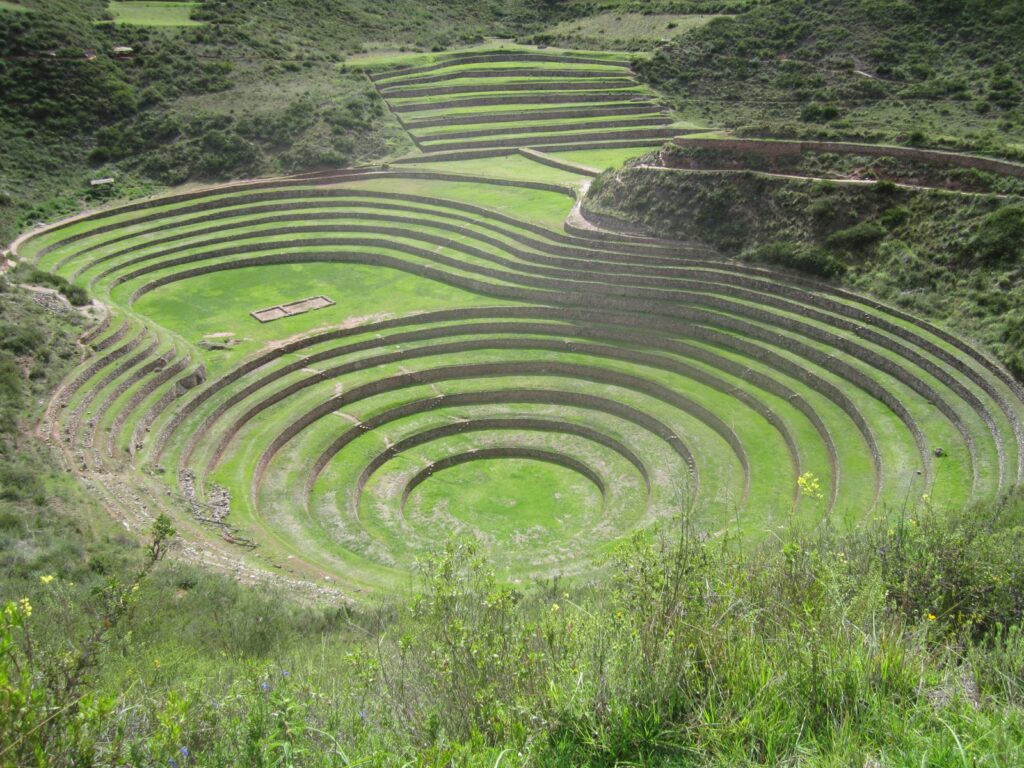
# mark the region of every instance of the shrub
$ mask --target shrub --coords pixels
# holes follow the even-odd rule
[[[5,461],[0,463],[0,499],[8,501],[23,501],[32,500],[39,504],[45,503],[46,496],[42,480],[38,473],[24,464]]]
[[[876,222],[862,222],[845,229],[837,231],[827,238],[827,245],[833,248],[854,252],[860,252],[876,244],[886,236],[886,229]]]
[[[882,224],[887,228],[891,229],[904,225],[910,218],[910,211],[906,208],[901,206],[897,206],[888,209],[883,212],[880,219]]]
[[[15,271],[15,279],[26,283],[54,288],[67,298],[70,303],[75,306],[83,306],[89,304],[91,300],[86,290],[80,286],[72,284],[62,277],[58,275],[34,268],[26,268],[22,267]]]
[[[17,427],[17,418],[23,395],[24,385],[20,368],[10,354],[0,352],[0,434],[6,435],[15,434]],[[7,335],[6,328],[0,327],[0,336],[6,341]]]
[[[963,512],[939,515],[926,508],[920,515],[903,519],[880,536],[876,548],[888,597],[893,607],[912,622],[925,617],[940,622],[951,633],[967,632],[979,640],[1005,627],[1019,625],[1024,617],[1024,565],[1020,557],[1024,541],[1024,499],[1017,494]]]
[[[811,103],[802,109],[800,117],[803,122],[828,122],[837,118],[841,114],[839,108],[834,105],[830,104]]]
[[[968,246],[973,261],[991,265],[1001,265],[1020,260],[1024,255],[1024,205],[1011,205],[1000,209],[989,215],[983,220],[976,235]]]
[[[845,271],[846,267],[824,248],[802,243],[784,242],[774,242],[754,249],[744,254],[744,258],[750,261],[780,265],[820,277],[827,278],[840,277]]]
[[[11,324],[3,322],[0,326],[0,349],[13,354],[21,356],[39,353],[45,349],[46,339],[43,333],[37,328]]]

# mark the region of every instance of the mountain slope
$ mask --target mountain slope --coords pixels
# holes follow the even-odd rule
[[[719,19],[679,36],[638,67],[650,82],[674,95],[679,107],[748,133],[821,135],[898,139],[984,150],[1024,157],[1024,113],[1022,109],[1022,66],[1024,59],[1024,5],[1018,0],[947,0],[938,3],[925,0],[767,0],[741,16]]]

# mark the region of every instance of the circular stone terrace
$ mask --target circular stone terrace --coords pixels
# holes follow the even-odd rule
[[[834,287],[728,260],[699,244],[662,241],[592,228],[573,206],[595,168],[680,133],[667,113],[616,57],[527,53],[436,56],[427,64],[377,72],[372,79],[422,151],[394,165],[238,183],[138,202],[59,223],[18,242],[17,256],[87,287],[110,311],[82,340],[89,354],[57,390],[40,430],[59,441],[69,465],[133,526],[164,509],[175,514],[192,558],[250,576],[335,585],[345,593],[403,587],[416,560],[454,534],[474,536],[483,543],[504,578],[520,580],[589,572],[618,541],[686,513],[709,535],[733,530],[755,541],[779,527],[831,518],[847,525],[928,494],[936,503],[961,504],[1018,483],[1024,471],[1022,388],[977,345],[896,309]],[[811,473],[821,491],[801,494],[798,478]]]

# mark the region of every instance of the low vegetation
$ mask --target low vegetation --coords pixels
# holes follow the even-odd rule
[[[1024,10],[1017,0],[950,0],[938,3],[927,0],[832,0],[810,4],[797,0],[757,3],[745,15],[718,19],[659,48],[651,60],[638,59],[637,68],[654,86],[675,96],[675,106],[689,116],[753,135],[791,137],[842,137],[968,149],[1021,158],[1024,127],[1021,36]]]
[[[0,238],[5,240],[37,221],[46,221],[98,202],[88,180],[113,175],[118,183],[100,202],[129,199],[151,192],[154,186],[348,165],[403,152],[411,147],[363,77],[338,71],[339,62],[371,45],[426,51],[481,41],[484,33],[510,36],[543,22],[550,10],[539,0],[472,2],[390,2],[386,7],[357,0],[335,0],[327,7],[318,0],[289,0],[273,3],[209,2],[190,9],[179,3],[115,3],[112,12],[104,0],[23,0],[24,12],[0,11],[0,47],[6,52],[0,67]],[[185,10],[195,26],[162,26],[171,10],[180,17]],[[119,45],[132,48],[131,54],[114,54]],[[134,23],[104,23],[116,18]]]
[[[1024,503],[1016,494],[976,508],[941,512],[920,499],[892,519],[869,522],[853,533],[838,536],[830,526],[787,530],[771,543],[754,549],[737,540],[705,541],[684,524],[655,540],[636,540],[611,553],[606,578],[596,585],[547,583],[516,589],[500,585],[472,542],[456,540],[423,562],[414,598],[367,609],[306,609],[202,571],[156,563],[169,540],[166,522],[138,555],[122,543],[120,567],[86,547],[87,558],[35,563],[18,577],[5,576],[6,605],[0,626],[0,731],[7,764],[32,764],[41,753],[49,766],[126,761],[136,765],[495,765],[692,765],[863,764],[1010,765],[1021,749],[1024,643],[1020,632]],[[64,529],[64,547],[82,538]]]

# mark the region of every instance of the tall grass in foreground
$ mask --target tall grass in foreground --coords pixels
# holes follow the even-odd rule
[[[177,566],[162,566],[142,585],[128,612],[110,626],[90,677],[68,698],[51,678],[79,634],[93,631],[90,597],[70,601],[59,578],[39,583],[30,614],[15,600],[6,607],[0,636],[0,763],[16,765],[290,766],[414,765],[519,766],[607,765],[1014,766],[1024,763],[1024,494],[1016,493],[965,511],[939,512],[927,507],[841,535],[826,525],[754,548],[733,540],[706,540],[681,523],[678,530],[631,542],[614,553],[601,580],[589,585],[547,583],[522,591],[499,584],[473,542],[455,540],[423,564],[421,584],[413,597],[365,611],[309,609]]]

